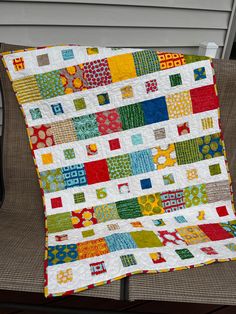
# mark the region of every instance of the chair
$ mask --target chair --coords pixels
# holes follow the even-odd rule
[[[0,211],[0,290],[38,292],[43,294],[43,283],[44,279],[43,272],[44,248],[44,216],[40,190],[24,124],[24,120],[10,83],[2,63],[0,61],[0,72],[3,107],[3,134],[1,144],[1,166],[3,189],[3,199]],[[236,262],[227,262],[225,263],[215,263],[208,266],[185,270],[165,273],[134,275],[120,281],[115,281],[108,285],[101,286],[79,293],[80,296],[87,296],[97,298],[108,298],[118,300],[152,300],[236,305]],[[228,162],[232,178],[232,184],[236,195],[236,145],[236,62],[214,59],[214,66],[216,73],[221,106],[221,122],[226,145]],[[2,43],[0,48],[0,52],[26,48]]]

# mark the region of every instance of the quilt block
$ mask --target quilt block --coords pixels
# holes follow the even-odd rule
[[[124,49],[70,45],[59,45],[4,52],[1,57],[10,79],[25,120],[27,133],[35,164],[43,199],[45,218],[45,297],[70,294],[114,281],[133,274],[179,270],[207,265],[214,262],[236,260],[236,220],[232,197],[231,182],[228,170],[224,143],[219,121],[219,104],[213,65],[211,58],[141,49]]]

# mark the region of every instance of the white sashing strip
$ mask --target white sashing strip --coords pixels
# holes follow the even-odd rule
[[[115,50],[110,48],[98,47],[99,53],[97,54],[88,55],[87,48],[91,48],[88,46],[77,46],[75,45],[71,46],[64,45],[60,46],[48,47],[26,51],[17,52],[12,54],[6,55],[3,56],[12,79],[13,80],[21,79],[28,76],[32,75],[45,73],[50,71],[57,70],[67,67],[88,62],[95,60],[114,56],[127,53],[131,53],[142,50],[144,49],[121,48],[123,49]],[[20,58],[24,57],[25,69],[20,71],[15,71],[13,64],[13,60],[16,58]],[[43,66],[39,66],[37,62],[37,55],[49,54],[48,55],[50,63],[51,64]],[[62,54],[62,50],[66,50],[68,49],[73,49],[74,58],[69,60],[63,60]]]
[[[225,163],[224,156],[200,161],[196,163],[172,167],[168,167],[162,170],[158,170],[151,172],[133,176],[85,186],[49,193],[45,193],[44,196],[46,207],[46,215],[52,215],[58,213],[68,212],[84,208],[88,208],[94,206],[102,205],[126,199],[128,199],[154,193],[178,189],[194,185],[224,180],[228,180],[228,172]],[[209,165],[220,164],[221,174],[210,176]],[[83,192],[85,197],[85,202],[77,204],[75,204],[73,194]],[[153,186],[149,189],[142,189],[141,187],[140,180],[149,178]],[[195,168],[199,178],[190,181],[187,177],[187,170],[191,170]],[[169,174],[173,174],[175,183],[167,185],[164,184],[163,175],[167,175]],[[51,199],[61,197],[62,201],[62,207],[56,208],[52,208]],[[125,194],[119,192],[118,184],[128,184],[130,192]],[[104,188],[107,194],[106,198],[100,199],[97,198],[96,190],[102,189],[100,188]]]
[[[49,99],[41,100],[30,103],[22,104],[22,107],[27,119],[28,125],[32,126],[60,121],[76,116],[85,115],[121,107],[127,105],[153,99],[159,97],[176,93],[213,84],[213,76],[211,64],[209,60],[206,60],[184,65],[180,67],[165,70],[141,76],[136,78],[130,79],[104,86],[99,87],[84,91],[56,97]],[[150,93],[146,92],[145,82],[153,79],[157,79],[158,91]],[[200,67],[205,67],[206,73],[206,78],[195,82],[193,70]],[[181,73],[182,85],[171,87],[169,76],[177,73]],[[121,87],[132,86],[134,96],[131,98],[122,99]],[[102,93],[109,93],[110,104],[99,106],[97,96]],[[85,98],[86,108],[78,111],[76,111],[73,100],[80,98]],[[62,114],[54,115],[51,105],[61,103],[63,107],[64,113]],[[39,108],[42,114],[42,118],[40,119],[33,120],[29,110]]]
[[[66,166],[99,160],[107,158],[150,148],[162,145],[166,145],[191,139],[198,137],[216,133],[220,131],[218,120],[218,109],[216,109],[186,117],[182,117],[174,120],[169,120],[132,129],[83,140],[67,143],[60,144],[44,148],[39,148],[34,151],[35,157],[37,161],[39,172],[51,169],[59,168],[62,164]],[[190,130],[190,133],[179,136],[178,132],[178,125],[186,122],[188,122]],[[202,130],[202,119],[210,117],[213,121],[213,128]],[[53,164],[43,164],[41,155],[51,153],[53,157]],[[97,154],[89,156],[87,153],[87,145],[96,144],[97,148]],[[109,141],[114,139],[119,139],[120,144],[120,148],[115,150],[110,150],[110,146]],[[64,155],[64,150],[74,148],[75,158],[67,160]],[[153,131],[164,128],[166,137],[158,140],[157,140]],[[132,142],[132,136],[136,135],[141,135],[143,143],[135,146]]]
[[[230,200],[226,201],[221,201],[209,204],[203,204],[189,208],[168,213],[149,216],[144,216],[136,218],[123,220],[121,219],[116,219],[82,228],[65,230],[60,232],[48,234],[48,246],[74,244],[96,239],[96,238],[108,236],[115,233],[120,233],[144,230],[142,229],[153,231],[153,227],[157,231],[166,230],[170,228],[173,229],[184,227],[191,225],[198,225],[207,223],[222,222],[234,219],[235,215],[232,208],[232,204]],[[219,217],[216,208],[222,206],[226,206],[229,215],[223,217]],[[92,229],[94,230],[94,236],[86,237],[83,236],[83,232]],[[56,236],[61,236],[67,234],[67,240],[60,241],[56,241]],[[187,222],[182,223],[178,223],[175,217],[182,217],[183,215]],[[161,220],[165,223],[161,226],[155,227],[154,220]],[[143,227],[138,228],[133,226],[131,223],[135,221],[141,223]],[[119,229],[113,230],[108,229],[108,225],[115,225],[119,224]],[[199,213],[202,212],[202,215]]]
[[[165,246],[152,248],[138,249],[132,249],[113,252],[106,255],[105,262],[103,256],[99,256],[78,261],[51,266],[49,266],[47,270],[48,274],[48,293],[63,293],[65,290],[65,286],[58,283],[57,280],[57,275],[58,271],[64,271],[70,268],[72,270],[73,280],[66,283],[67,290],[73,290],[88,286],[88,285],[95,284],[99,281],[97,277],[91,274],[90,263],[103,262],[106,270],[102,275],[101,279],[103,282],[126,274],[127,273],[137,272],[137,266],[138,264],[138,269],[147,270],[153,270],[170,269],[183,266],[189,266],[202,263],[205,263],[214,259],[221,259],[234,258],[236,257],[236,253],[227,248],[225,245],[229,243],[236,244],[236,238],[223,240],[206,242],[188,246],[183,244],[172,247],[171,251]],[[136,260],[137,264],[129,267],[123,267],[120,256],[129,254],[133,254]],[[181,260],[178,254],[174,255],[172,251],[187,248],[187,249],[193,254],[192,258]],[[153,263],[149,253],[155,253],[158,252],[165,258],[166,262],[155,264]],[[200,249],[204,247],[212,247],[219,253],[215,255],[207,255]]]

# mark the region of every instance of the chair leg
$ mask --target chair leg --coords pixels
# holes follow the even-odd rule
[[[120,300],[123,301],[128,301],[129,299],[129,277],[126,277],[120,280]]]

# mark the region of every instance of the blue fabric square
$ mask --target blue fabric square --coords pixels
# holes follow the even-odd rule
[[[140,180],[141,188],[144,189],[148,189],[152,187],[151,179],[149,178],[145,179]]]
[[[50,266],[71,262],[78,260],[78,249],[76,244],[71,244],[67,245],[63,245],[49,246],[48,251],[48,265]]]
[[[102,106],[103,105],[109,104],[110,102],[109,96],[108,93],[104,93],[97,95],[97,96],[99,104],[100,105]]]
[[[158,227],[160,226],[164,226],[165,225],[165,221],[164,223],[163,219],[156,219],[158,220],[153,220],[153,224]]]
[[[105,237],[105,240],[106,242],[110,252],[118,251],[124,249],[138,248],[135,242],[129,233],[118,233],[116,234],[110,235]]]
[[[41,112],[39,108],[34,108],[36,109],[31,109],[29,110],[32,118],[32,120],[36,120],[42,118],[42,116]]]
[[[142,102],[142,107],[144,115],[144,121],[145,125],[146,125],[162,121],[165,121],[169,119],[165,97],[163,97],[165,96],[149,100]]]
[[[55,116],[56,115],[64,113],[62,106],[60,103],[55,104],[51,105],[52,110]]]
[[[73,123],[75,128],[76,133],[79,140],[86,139],[98,136],[100,135],[100,133],[98,129],[98,125],[95,114],[90,114],[82,116],[72,118]]]
[[[132,170],[132,174],[134,175],[148,172],[156,170],[155,169],[155,167],[153,161],[151,150],[147,149],[147,150],[138,151],[136,152],[130,153],[131,166]]]
[[[86,173],[85,172],[84,165],[82,164],[76,164],[78,165],[74,165],[61,168],[65,184],[65,188],[67,189],[76,186],[82,186],[87,185]]]
[[[206,72],[205,67],[199,67],[201,68],[194,69],[194,77],[195,81],[201,80],[206,78]]]
[[[183,223],[187,222],[186,218],[183,216],[176,216],[175,219],[178,223]]]
[[[133,145],[136,145],[143,144],[143,139],[141,134],[135,134],[131,136],[131,140]]]
[[[69,60],[74,58],[74,54],[72,49],[66,49],[61,51],[63,59],[65,60]]]

